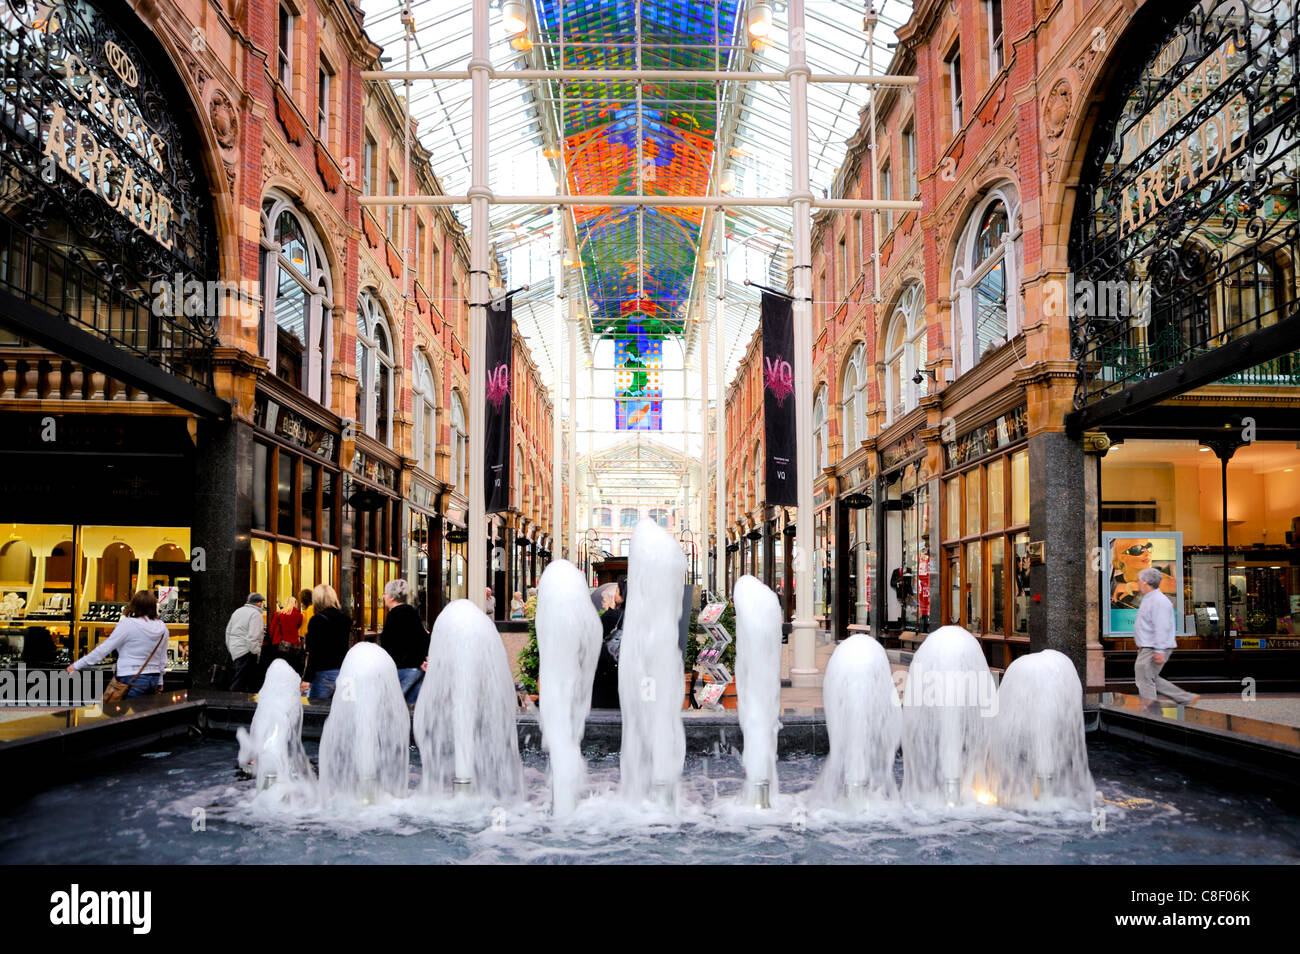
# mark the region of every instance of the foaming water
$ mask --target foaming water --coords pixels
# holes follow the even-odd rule
[[[350,648],[342,664],[320,742],[320,791],[322,800],[369,803],[384,797],[403,797],[406,793],[409,771],[410,714],[404,700],[396,667],[390,655],[374,643],[362,642]]]
[[[269,666],[262,686],[257,697],[257,707],[248,730],[240,726],[235,732],[239,745],[238,762],[241,770],[255,775],[257,792],[262,793],[274,788],[271,798],[283,796],[291,785],[310,785],[314,776],[302,742],[302,704],[299,674],[283,659],[276,659]]]
[[[0,810],[0,861],[7,863],[477,863],[727,863],[1196,864],[1300,862],[1300,814],[1256,791],[1243,792],[1213,773],[1189,774],[1142,750],[1093,734],[1088,748],[1100,796],[1089,811],[1021,812],[975,803],[929,811],[893,802],[866,813],[814,803],[809,792],[824,759],[786,756],[777,762],[782,792],[768,812],[749,810],[738,801],[745,779],[740,759],[693,754],[686,759],[677,813],[634,806],[618,796],[618,759],[594,758],[589,765],[590,796],[570,816],[555,819],[545,807],[549,785],[543,756],[527,754],[522,777],[530,800],[503,806],[471,800],[412,797],[365,805],[313,805],[301,810],[253,798],[255,781],[234,775],[234,741],[183,742],[44,792],[26,802]],[[202,835],[193,828],[200,809],[207,824]]]
[[[916,651],[908,672],[902,708],[902,748],[905,767],[902,792],[907,801],[916,804],[958,805],[964,802],[988,798],[986,770],[990,726],[997,713],[997,690],[981,648],[974,636],[960,626],[944,626],[927,636]]]
[[[652,797],[663,805],[675,803],[685,754],[685,738],[681,715],[684,686],[684,671],[678,633],[686,561],[678,541],[648,517],[639,522],[631,538],[625,619],[619,659],[619,696],[622,713],[621,788],[623,796],[636,801]]]
[[[736,583],[733,596],[736,612],[736,680],[738,700],[738,716],[744,739],[743,760],[747,780],[744,800],[747,805],[757,805],[778,793],[778,776],[776,764],[777,738],[780,727],[780,666],[782,611],[779,599],[773,591],[752,575],[744,575]]]
[[[1083,691],[1075,667],[1068,657],[1052,649],[1019,657],[1008,666],[998,690],[999,711],[992,728],[990,759],[992,789],[1001,805],[1027,810],[1054,810],[1064,806],[1084,809],[1092,800],[1095,788],[1088,764],[1081,703]]]
[[[567,560],[555,559],[544,570],[538,588],[536,624],[539,653],[539,710],[544,749],[549,753],[553,812],[562,816],[575,810],[587,770],[580,746],[591,701],[594,674],[601,645],[601,622],[589,595],[585,574]]]
[[[870,803],[893,802],[899,794],[893,771],[902,731],[902,713],[887,654],[881,645],[867,633],[856,633],[838,645],[828,663],[823,684],[823,693],[830,752],[817,786],[817,800],[826,805],[860,809]]]
[[[423,793],[438,797],[452,792],[453,780],[459,780],[460,791],[500,802],[516,801],[522,794],[522,775],[516,728],[517,701],[505,647],[491,619],[471,601],[462,599],[449,603],[437,617],[432,631],[427,671],[415,709],[414,729],[423,767]]]

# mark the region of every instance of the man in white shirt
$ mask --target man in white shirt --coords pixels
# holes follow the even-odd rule
[[[234,611],[228,623],[226,631],[226,644],[234,663],[234,673],[230,690],[240,692],[255,692],[258,688],[256,680],[265,624],[263,616],[264,596],[259,593],[251,593],[245,604]]]
[[[1151,566],[1139,572],[1138,583],[1142,597],[1134,627],[1134,640],[1138,648],[1135,670],[1135,679],[1141,699],[1149,706],[1156,705],[1158,692],[1179,704],[1194,705],[1201,697],[1183,690],[1159,676],[1160,672],[1176,645],[1175,631],[1176,625],[1174,604],[1160,589],[1164,574]]]

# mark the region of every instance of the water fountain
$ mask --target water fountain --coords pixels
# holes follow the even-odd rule
[[[1088,765],[1082,707],[1082,688],[1075,667],[1068,657],[1052,649],[1019,657],[1008,666],[998,691],[999,712],[992,728],[990,759],[992,790],[1001,806],[1019,809],[1039,809],[1065,807],[1088,809],[1095,789]]]
[[[302,743],[302,704],[299,675],[284,659],[277,659],[270,664],[257,698],[258,704],[249,729],[239,728],[235,732],[239,743],[238,761],[242,770],[256,775],[256,788],[259,793],[281,783],[308,782],[313,779],[313,773]]]
[[[544,749],[549,753],[553,813],[561,816],[573,811],[586,774],[586,766],[580,746],[591,701],[594,674],[601,646],[602,624],[591,600],[584,573],[567,560],[556,559],[544,570],[538,587],[536,626],[539,651],[539,707]]]
[[[641,520],[634,530],[630,548],[627,601],[619,661],[619,691],[623,722],[620,764],[622,795],[633,800],[651,797],[666,808],[675,805],[685,754],[685,736],[681,718],[683,691],[683,663],[678,630],[687,562],[677,540],[649,518]]]
[[[736,674],[739,720],[744,739],[742,759],[746,775],[744,802],[758,808],[768,808],[777,790],[776,754],[778,733],[780,729],[780,666],[782,611],[779,597],[753,575],[745,575],[738,580],[734,589],[737,627]]]
[[[816,787],[816,798],[826,804],[846,800],[853,808],[861,808],[873,800],[893,801],[899,792],[894,777],[894,764],[902,731],[902,712],[888,657],[883,647],[872,636],[858,632],[839,644],[828,663],[823,683],[823,695],[830,752]]]
[[[516,727],[517,702],[509,661],[502,641],[491,619],[471,601],[463,599],[450,602],[437,617],[432,631],[427,670],[415,709],[414,730],[423,768],[423,788],[428,794],[442,794],[450,787],[458,795],[475,794],[500,800],[517,800],[524,790]]]
[[[960,626],[944,626],[927,636],[916,651],[909,669],[902,710],[903,794],[906,801],[919,804],[939,802],[951,807],[970,800],[988,801],[986,766],[990,725],[998,710],[996,687],[979,643],[974,636]]]
[[[326,801],[347,800],[371,804],[383,796],[402,797],[408,788],[410,719],[395,665],[390,655],[374,643],[362,642],[354,645],[343,659],[321,738],[319,756],[321,797]]]

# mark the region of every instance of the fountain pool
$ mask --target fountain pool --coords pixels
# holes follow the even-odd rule
[[[686,757],[676,816],[645,810],[618,797],[618,756],[591,759],[587,796],[567,819],[550,816],[546,757],[532,750],[524,755],[524,781],[529,800],[503,809],[475,799],[430,799],[419,794],[419,755],[412,750],[408,797],[334,812],[325,809],[293,810],[252,797],[256,782],[236,777],[237,742],[212,740],[152,751],[0,811],[0,863],[414,863],[435,862],[610,863],[693,862],[1163,864],[1300,863],[1300,817],[1262,795],[1244,794],[1155,761],[1150,754],[1093,734],[1087,754],[1101,798],[1090,812],[1027,814],[972,803],[939,813],[898,805],[877,806],[858,814],[812,806],[809,793],[825,762],[822,757],[787,757],[778,761],[779,791],[767,812],[742,807],[743,767],[737,757]]]

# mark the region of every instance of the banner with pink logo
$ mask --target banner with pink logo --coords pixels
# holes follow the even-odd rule
[[[793,366],[793,346],[792,302],[789,298],[764,292],[762,296],[761,315],[766,465],[764,503],[778,506],[797,506],[796,429]]]
[[[512,299],[508,296],[492,303],[487,310],[486,343],[485,438],[484,456],[485,512],[489,514],[507,511],[510,505],[511,443],[512,334]]]

